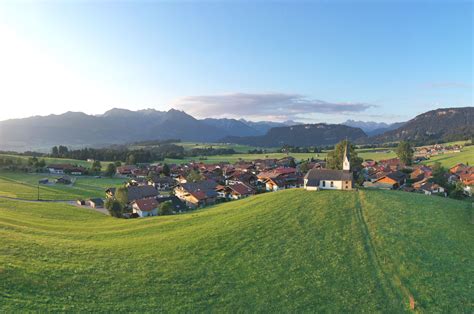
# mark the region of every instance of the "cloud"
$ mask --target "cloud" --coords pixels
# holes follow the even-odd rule
[[[320,113],[325,114],[352,114],[362,112],[376,105],[361,103],[336,103],[310,99],[298,94],[272,93],[251,94],[247,93],[234,93],[232,94],[201,96],[190,96],[179,98],[172,103],[173,107],[178,108],[198,117],[228,117],[252,119],[284,120],[293,119],[306,119],[308,114]]]

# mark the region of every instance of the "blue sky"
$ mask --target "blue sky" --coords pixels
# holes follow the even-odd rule
[[[0,102],[3,108],[0,120],[12,118],[76,111],[99,114],[113,107],[136,109],[151,108],[166,110],[172,107],[184,110],[198,117],[241,117],[253,120],[296,120],[308,122],[339,122],[349,119],[393,122],[406,120],[428,110],[443,107],[473,106],[473,3],[456,1],[391,1],[237,2],[132,2],[94,1],[8,2],[0,2],[0,70]]]

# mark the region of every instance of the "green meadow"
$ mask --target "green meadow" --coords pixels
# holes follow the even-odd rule
[[[80,176],[72,177],[75,182],[71,185],[53,184],[50,185],[38,184],[38,179],[47,178],[52,182],[61,176],[57,175],[24,173],[6,172],[0,172],[0,196],[17,198],[29,200],[36,200],[38,197],[38,186],[40,199],[45,200],[73,200],[83,198],[100,197],[104,197],[104,192],[107,187],[116,186],[123,184],[125,179],[113,178],[105,178],[83,177]]]
[[[413,296],[418,312],[472,312],[474,303],[474,229],[471,204],[455,200],[391,191],[334,191],[312,192],[295,189],[260,195],[180,215],[127,220],[114,218],[86,209],[55,203],[30,203],[0,199],[0,309],[4,312],[58,311],[91,312],[212,312],[409,312],[409,297]]]
[[[472,146],[467,146],[463,148],[463,150],[459,153],[449,153],[440,155],[432,156],[429,160],[424,162],[423,164],[432,165],[436,162],[440,162],[443,167],[449,168],[459,163],[469,164],[470,165],[474,165],[474,145],[470,145]]]

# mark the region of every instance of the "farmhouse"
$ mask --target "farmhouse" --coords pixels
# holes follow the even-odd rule
[[[185,183],[178,185],[175,189],[175,195],[189,206],[189,207],[194,208],[207,205],[214,204],[216,200],[218,195],[216,191],[217,184],[212,181],[199,181],[201,182],[189,183]]]
[[[151,198],[147,199],[140,199],[133,202],[132,205],[133,213],[138,215],[140,217],[157,216],[158,214],[158,207],[159,203],[154,198]]]
[[[148,198],[153,198],[159,196],[159,192],[153,186],[149,185],[143,185],[133,186],[131,185],[127,187],[128,200],[129,202],[130,203],[136,200]],[[111,188],[106,189],[105,193],[107,198],[111,198],[115,197],[116,188],[113,187]]]
[[[350,169],[349,153],[347,145],[346,145],[343,162],[343,170],[323,169],[312,169],[308,171],[304,178],[304,188],[307,190],[313,190],[313,191],[322,189],[345,190],[352,190],[353,182],[353,175]]]
[[[85,171],[86,170],[82,167],[74,166],[70,164],[51,164],[47,166],[48,171],[52,174],[63,174],[67,173],[73,175],[82,175]]]
[[[406,174],[400,171],[393,171],[395,172],[391,172],[380,178],[375,181],[374,184],[384,184],[391,187],[392,188],[398,188],[404,184],[406,179]]]

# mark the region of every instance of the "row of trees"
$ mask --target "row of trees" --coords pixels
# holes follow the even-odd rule
[[[82,160],[92,159],[102,161],[124,161],[128,164],[146,163],[164,160],[165,158],[180,159],[187,157],[207,156],[233,154],[237,152],[233,149],[208,147],[206,148],[196,148],[186,151],[183,146],[176,145],[171,143],[166,143],[161,145],[148,148],[129,149],[125,146],[114,146],[106,148],[85,148],[73,150],[69,150],[66,146],[53,146],[50,156],[58,158],[66,158]]]

